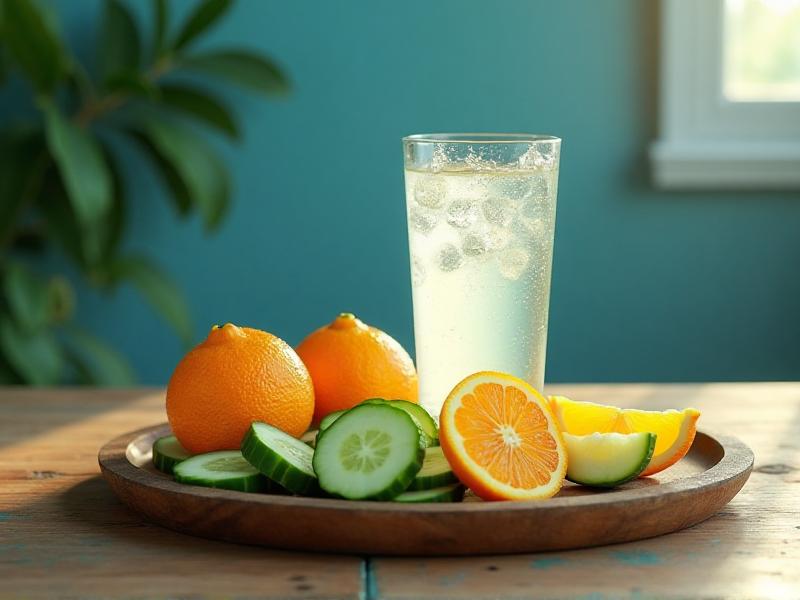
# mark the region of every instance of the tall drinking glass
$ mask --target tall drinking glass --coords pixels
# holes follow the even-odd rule
[[[438,417],[444,400],[455,384],[473,372],[487,370],[507,372],[526,380],[540,391],[543,387],[560,146],[559,137],[521,134],[433,134],[404,137],[405,184],[413,295],[414,324],[421,405]]]

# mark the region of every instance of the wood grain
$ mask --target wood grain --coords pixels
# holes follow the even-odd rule
[[[99,476],[95,453],[105,441],[124,432],[164,421],[163,396],[159,390],[0,390],[0,598],[356,598],[415,599],[618,598],[800,598],[800,383],[757,384],[553,386],[550,390],[583,399],[656,409],[693,405],[702,410],[701,427],[738,436],[756,452],[755,470],[744,489],[718,515],[688,530],[650,540],[585,550],[514,556],[443,559],[357,558],[287,553],[202,540],[146,524],[119,503]]]
[[[98,459],[104,476],[121,500],[153,522],[178,531],[210,538],[289,549],[359,554],[400,555],[467,555],[526,552],[586,547],[647,538],[693,525],[718,512],[741,488],[749,474],[754,459],[749,449],[736,439],[698,433],[689,455],[675,469],[610,490],[593,490],[569,483],[556,498],[541,502],[474,502],[410,505],[387,502],[358,502],[334,499],[246,493],[180,484],[152,468],[151,449],[155,440],[170,433],[166,424],[122,435],[101,448]]]
[[[356,557],[298,554],[227,544],[186,536],[147,524],[121,504],[98,473],[97,450],[112,435],[165,419],[162,391],[57,391],[7,390],[0,392],[0,598],[249,598],[360,598],[362,560]]]
[[[585,400],[606,402],[624,406],[660,409],[694,406],[703,412],[699,425],[738,436],[755,451],[755,471],[741,492],[716,516],[690,529],[653,539],[586,550],[514,556],[454,559],[437,558],[419,559],[373,559],[368,568],[371,597],[391,600],[418,598],[436,599],[489,598],[615,599],[619,598],[800,599],[800,383],[766,383],[752,384],[550,386],[550,392]]]

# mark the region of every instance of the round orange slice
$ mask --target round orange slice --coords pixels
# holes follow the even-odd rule
[[[563,440],[547,400],[526,382],[510,375],[496,372],[478,372],[461,381],[451,392],[444,403],[440,417],[440,445],[451,467],[458,478],[483,500],[529,500],[549,498],[558,492],[564,480],[567,466],[567,456]]]
[[[696,433],[696,423],[701,413],[692,407],[683,410],[649,411],[633,409],[623,409],[616,407],[588,402],[574,401],[562,396],[550,396],[550,403],[561,431],[575,435],[587,435],[597,432],[637,433],[650,432],[657,436],[653,456],[648,466],[640,476],[652,475],[671,466],[680,460],[689,451]]]

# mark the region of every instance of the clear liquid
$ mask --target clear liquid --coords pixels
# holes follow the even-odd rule
[[[432,414],[438,416],[446,396],[461,379],[477,371],[492,370],[510,373],[526,380],[539,390],[543,387],[557,184],[557,166],[533,168],[529,170],[460,170],[456,168],[436,172],[405,170],[417,364],[420,386],[420,403]]]

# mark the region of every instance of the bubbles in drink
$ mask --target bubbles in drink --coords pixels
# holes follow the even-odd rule
[[[521,218],[519,221],[519,226],[517,229],[519,235],[529,240],[533,243],[537,243],[538,240],[546,239],[547,226],[544,219],[529,219]]]
[[[495,197],[502,200],[509,207],[514,208],[527,198],[532,194],[531,175],[518,176],[512,175],[497,179],[493,186],[493,192]]]
[[[527,251],[521,248],[509,248],[499,258],[499,269],[502,276],[507,279],[514,281],[520,278],[527,268],[530,261],[530,256]]]
[[[539,175],[530,179],[530,195],[541,199],[545,199],[549,198],[552,192],[551,187],[551,177],[544,175]]]
[[[542,381],[546,348],[546,330],[554,222],[556,166],[542,167],[547,158],[531,156],[531,168],[501,167],[480,160],[457,163],[445,158],[426,171],[406,170],[410,250],[412,262],[415,331],[421,402],[436,413],[451,387],[468,373],[489,368],[517,374],[533,382]]]
[[[418,232],[426,235],[434,229],[438,223],[439,219],[439,213],[418,207],[412,207],[409,211],[409,223],[412,229]]]
[[[445,272],[449,272],[457,270],[462,265],[464,258],[458,248],[453,243],[447,243],[440,248],[437,255],[437,262],[439,269]]]
[[[414,199],[419,205],[427,208],[436,209],[441,208],[444,203],[446,191],[446,183],[440,178],[433,176],[423,176],[418,179],[414,188]]]
[[[426,274],[425,268],[422,262],[419,257],[413,257],[411,263],[411,271],[412,281],[413,285],[420,285],[424,282]]]
[[[510,229],[506,227],[489,227],[488,234],[490,241],[490,246],[493,251],[499,251],[507,247],[510,242],[513,238],[513,235]]]
[[[446,210],[447,216],[447,221],[451,226],[462,229],[468,228],[478,220],[479,216],[478,207],[474,201],[463,199],[456,199],[450,203]]]
[[[480,230],[467,232],[462,239],[462,249],[464,254],[468,256],[479,256],[490,251],[491,247],[491,239],[489,229],[482,229]]]
[[[532,220],[543,220],[551,214],[552,208],[552,204],[547,198],[537,197],[531,197],[520,207],[519,214],[522,218]]]
[[[483,202],[482,207],[483,216],[488,223],[503,227],[508,225],[511,221],[513,217],[513,207],[506,199],[495,197],[491,197]]]

